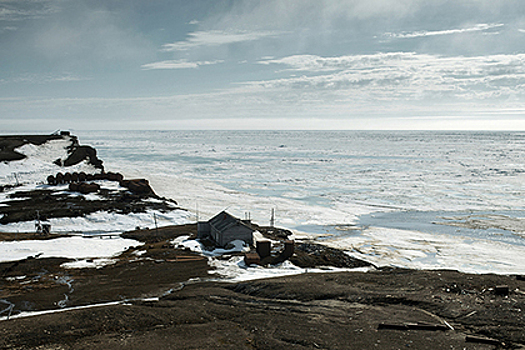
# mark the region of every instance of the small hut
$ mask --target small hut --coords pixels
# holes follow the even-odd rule
[[[253,233],[255,230],[251,228],[249,221],[242,220],[234,217],[225,211],[224,210],[206,222],[198,222],[198,238],[200,239],[209,238],[215,242],[218,246],[224,247],[229,243],[235,240],[241,240],[250,245],[254,244]]]

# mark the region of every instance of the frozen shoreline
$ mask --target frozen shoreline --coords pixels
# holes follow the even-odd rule
[[[525,273],[523,233],[525,212],[517,210],[514,216],[505,217],[502,205],[480,220],[476,213],[487,213],[483,205],[458,219],[456,215],[464,212],[460,205],[447,211],[450,220],[442,220],[446,226],[435,225],[430,219],[425,227],[420,219],[408,221],[402,215],[432,213],[432,208],[421,207],[423,211],[403,211],[398,208],[378,203],[341,200],[334,206],[301,200],[307,194],[308,176],[302,164],[319,169],[321,163],[331,164],[329,154],[322,154],[326,161],[320,162],[317,156],[311,159],[295,149],[295,145],[276,149],[286,157],[290,154],[297,158],[283,158],[285,168],[298,163],[301,167],[297,177],[278,183],[282,196],[275,196],[275,188],[264,195],[256,181],[251,179],[235,191],[214,181],[210,175],[190,177],[191,164],[175,174],[136,156],[123,162],[111,152],[125,153],[127,149],[117,135],[115,139],[105,139],[99,144],[109,158],[110,166],[130,177],[144,177],[150,179],[153,189],[162,196],[175,199],[189,211],[131,213],[125,215],[106,212],[93,213],[83,217],[50,219],[54,232],[61,233],[80,232],[90,234],[119,233],[139,227],[154,227],[156,219],[159,226],[178,225],[193,222],[197,217],[206,218],[225,208],[241,218],[249,211],[254,221],[266,224],[271,208],[277,208],[277,225],[293,229],[296,239],[311,238],[322,244],[346,250],[354,256],[371,262],[379,266],[392,266],[421,269],[456,269],[464,272],[510,274]],[[66,142],[54,141],[42,146],[24,146],[19,149],[31,157],[21,161],[0,164],[0,179],[7,183],[17,180],[25,183],[20,189],[28,190],[36,189],[46,174],[64,170],[51,162],[59,153],[63,159]],[[210,162],[217,156],[221,167],[231,167],[221,159],[231,151],[219,143],[215,147],[179,144],[183,149],[155,149],[155,140],[146,140],[149,147],[144,149],[148,156],[158,156],[158,152],[166,152],[163,159],[171,155],[188,157],[193,146],[200,158]],[[246,151],[261,160],[263,152],[275,152],[272,147],[250,146],[230,146],[235,152]],[[3,225],[0,230],[13,233],[34,231],[34,222],[27,221],[15,224]],[[385,216],[384,221],[372,220],[368,222],[363,218]],[[75,169],[94,170],[82,162]],[[396,220],[406,223],[401,228],[391,224]],[[0,193],[0,199],[4,201],[11,192]],[[204,172],[203,167],[197,167],[197,172]],[[279,170],[280,176],[290,176]],[[466,229],[473,227],[473,235]],[[351,158],[364,162],[368,159]]]

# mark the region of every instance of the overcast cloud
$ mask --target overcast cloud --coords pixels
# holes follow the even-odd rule
[[[44,131],[62,128],[93,129],[269,128],[430,129],[525,129],[525,2],[515,0],[321,0],[236,0],[156,1],[28,0],[0,0],[0,123],[4,131],[35,129]]]

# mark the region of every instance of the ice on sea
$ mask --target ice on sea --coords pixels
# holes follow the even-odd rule
[[[277,226],[292,228],[307,225],[316,226],[346,224],[355,224],[358,216],[376,211],[397,210],[484,210],[523,209],[521,190],[525,173],[521,171],[521,140],[497,136],[487,142],[484,138],[477,140],[471,135],[448,135],[363,134],[305,135],[285,132],[282,141],[273,134],[257,133],[257,137],[236,133],[223,135],[182,133],[182,137],[154,133],[120,137],[111,131],[107,136],[96,134],[95,146],[108,153],[102,156],[106,163],[129,177],[146,177],[159,195],[176,199],[182,207],[194,210],[204,219],[226,208],[241,218],[247,210],[256,222],[264,225],[269,221],[271,208],[277,209]],[[399,230],[381,227],[370,227],[363,230],[320,242],[349,250],[355,255],[378,265],[390,265],[413,268],[439,268],[456,269],[467,272],[525,273],[523,245],[513,245],[491,240],[485,235],[476,238],[451,235],[427,234],[416,230]],[[13,163],[8,167],[0,163],[0,181],[13,184],[16,178],[23,183],[35,183],[45,179],[38,170],[41,166],[52,173],[63,169],[47,163],[56,159],[54,151],[64,152],[65,143],[51,142],[47,151],[30,145],[21,151],[34,155],[33,159]],[[152,227],[154,223],[151,213],[121,226],[127,219],[96,214],[84,222],[52,224],[67,231],[74,226],[93,231],[117,232],[124,227]],[[198,216],[180,213],[184,217],[165,222],[188,222]],[[296,232],[296,238],[315,237],[310,232]],[[502,229],[507,229],[509,219],[498,223]],[[160,155],[161,166],[149,160]],[[137,152],[138,148],[147,153],[143,158]],[[27,223],[31,232],[35,223]],[[285,148],[275,148],[284,142]]]

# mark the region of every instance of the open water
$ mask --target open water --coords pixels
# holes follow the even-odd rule
[[[190,209],[196,218],[206,219],[224,208],[240,217],[248,216],[260,224],[269,224],[272,208],[276,214],[276,224],[293,230],[298,234],[309,234],[326,244],[344,248],[375,263],[420,268],[453,268],[471,272],[525,273],[525,133],[518,132],[316,131],[92,131],[76,132],[81,142],[96,147],[108,171],[121,171],[128,177],[147,177],[159,195],[176,199],[182,207]]]

